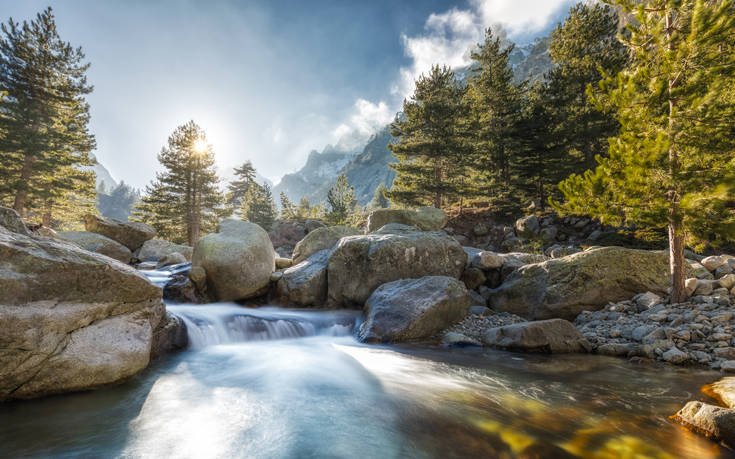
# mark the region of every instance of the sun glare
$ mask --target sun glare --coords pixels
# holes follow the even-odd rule
[[[205,152],[207,150],[208,146],[207,142],[203,139],[197,139],[194,143],[193,147],[196,152],[201,153]]]

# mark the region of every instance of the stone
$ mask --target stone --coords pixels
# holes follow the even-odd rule
[[[361,234],[359,230],[346,226],[333,226],[318,228],[310,232],[296,244],[293,253],[293,264],[298,264],[305,260],[315,253],[324,250],[332,249],[339,241],[343,237]]]
[[[685,280],[685,289],[689,297],[690,296],[696,291],[696,290],[699,280],[696,278],[690,278]]]
[[[701,260],[701,264],[708,270],[712,272],[721,266],[727,263],[726,259],[720,256],[709,256]]]
[[[643,310],[650,308],[658,304],[662,304],[662,298],[654,293],[650,292],[646,292],[646,293],[640,296],[636,301],[637,305]]]
[[[482,285],[486,282],[486,276],[482,270],[474,267],[469,268],[465,269],[463,274],[462,279],[466,286],[469,290],[473,290]]]
[[[551,242],[555,240],[558,233],[558,228],[555,226],[549,226],[542,229],[539,234],[540,238],[547,243]]]
[[[497,253],[489,251],[482,251],[474,255],[470,262],[473,267],[478,268],[484,270],[496,269],[502,267],[505,262],[505,258]]]
[[[587,239],[593,241],[597,241],[602,235],[603,234],[601,230],[598,229],[593,231],[588,235]]]
[[[735,360],[728,360],[721,362],[720,367],[722,371],[727,373],[731,373],[735,372]]]
[[[573,319],[584,310],[596,311],[611,302],[622,301],[638,293],[647,291],[664,296],[669,285],[668,254],[663,251],[649,251],[612,247],[604,247],[540,263],[530,264],[519,268],[506,277],[503,284],[494,291],[488,301],[492,310],[509,312],[533,320],[556,318]]]
[[[730,265],[726,263],[719,267],[714,271],[714,277],[718,279],[722,278],[723,276],[730,275],[733,271],[733,269]]]
[[[464,285],[453,277],[439,276],[428,276],[417,279],[404,279],[383,284],[374,291],[365,304],[366,319],[359,331],[359,339],[366,342],[398,342],[428,338],[456,323],[466,316],[472,301]]]
[[[541,321],[521,323],[489,329],[484,336],[483,342],[487,345],[500,347],[505,349],[554,353],[565,353],[588,352],[591,348],[590,344],[570,322],[560,319],[550,319]]]
[[[165,311],[161,298],[161,290],[135,269],[94,252],[84,250],[68,242],[13,233],[0,226],[0,328],[0,400],[12,398],[29,398],[58,393],[89,389],[123,380],[145,368],[149,363],[153,334]]]
[[[735,274],[728,274],[718,279],[718,282],[719,286],[728,290],[734,287],[735,287]]]
[[[481,237],[486,235],[489,234],[489,229],[487,225],[481,224],[477,224],[479,225],[474,226],[472,230],[473,234],[478,237]]]
[[[703,388],[703,391],[707,394],[712,396],[718,400],[724,405],[729,408],[735,408],[735,377],[725,377]]]
[[[725,360],[735,360],[735,348],[731,347],[723,347],[714,349],[714,353],[716,357]]]
[[[177,252],[173,252],[163,257],[158,261],[156,265],[156,269],[160,269],[164,267],[185,263],[187,262],[186,257],[182,254]]]
[[[57,232],[51,228],[45,226],[41,226],[36,229],[35,228],[35,233],[40,236],[48,238],[57,238]]]
[[[518,219],[515,224],[515,228],[519,236],[524,237],[530,237],[538,234],[540,227],[538,218],[534,215],[523,217]]]
[[[330,250],[323,250],[311,255],[305,260],[283,271],[277,285],[277,292],[279,299],[285,303],[300,306],[312,306],[321,307],[326,304],[327,292],[327,264]]]
[[[596,350],[598,354],[602,355],[613,356],[627,356],[633,349],[634,345],[631,343],[608,343],[598,346]]]
[[[704,296],[712,294],[716,284],[717,286],[719,281],[705,279],[701,279],[697,281],[697,286],[694,292],[695,295],[700,295]]]
[[[206,271],[200,266],[192,266],[189,272],[189,277],[190,279],[200,291],[206,291]]]
[[[156,262],[167,255],[174,253],[181,253],[187,261],[191,261],[193,253],[193,248],[186,245],[173,243],[165,240],[153,238],[144,242],[140,248],[134,255],[139,260],[142,262],[149,261],[154,261]]]
[[[276,257],[275,259],[275,263],[276,269],[284,269],[292,266],[293,264],[293,260],[289,258]]]
[[[698,401],[690,401],[679,411],[672,418],[686,427],[694,431],[702,434],[716,441],[723,441],[730,445],[735,445],[735,410],[714,406]]]
[[[85,250],[101,254],[126,264],[130,263],[132,257],[132,253],[128,248],[117,242],[109,238],[99,234],[85,231],[63,231],[57,233],[58,239],[64,240],[72,243]]]
[[[332,250],[328,264],[328,301],[331,306],[353,306],[361,307],[376,288],[385,283],[401,279],[418,278],[426,276],[447,276],[459,279],[465,267],[467,254],[456,240],[442,232],[419,231],[410,227],[397,225],[385,233],[383,229],[367,235],[346,237],[341,239],[338,245]]]
[[[447,331],[442,337],[442,343],[449,345],[460,346],[482,346],[482,343],[473,338],[467,336],[461,333],[451,331]]]
[[[486,305],[486,301],[479,293],[474,290],[468,290],[468,293],[472,299],[474,305],[479,305],[484,306]]]
[[[155,229],[149,225],[139,222],[124,222],[116,219],[90,214],[84,216],[85,227],[86,231],[101,234],[122,244],[132,251],[136,250],[142,246],[144,242],[154,238],[156,234]]]
[[[492,310],[491,310],[485,306],[481,306],[477,305],[475,306],[471,306],[468,311],[468,314],[473,315],[488,316],[492,314]]]
[[[217,233],[211,233],[199,239],[194,248],[192,267],[202,267],[206,273],[207,291],[216,301],[230,301],[248,298],[263,294],[269,285],[271,273],[275,270],[275,257],[272,244],[265,230],[256,224],[234,219],[226,219],[220,223]]]
[[[393,223],[410,226],[414,226],[425,231],[439,231],[445,226],[448,220],[446,213],[442,210],[431,207],[419,207],[416,211],[405,209],[378,209],[371,212],[368,217],[367,228],[367,233],[371,233],[376,231],[388,224]]]
[[[184,274],[173,275],[163,288],[163,299],[170,304],[203,304],[208,302],[208,298],[204,294],[188,276]]]
[[[151,346],[151,359],[153,359],[175,352],[185,349],[188,344],[188,338],[186,325],[181,318],[173,314],[167,312],[154,331]]]
[[[675,347],[671,347],[670,349],[663,353],[662,357],[664,361],[675,364],[681,364],[689,359],[688,353],[682,351]]]
[[[31,236],[31,233],[17,212],[13,209],[0,206],[0,227],[3,227],[11,232],[21,234],[25,236]]]
[[[714,278],[713,274],[702,265],[698,262],[693,261],[689,260],[689,265],[693,271],[692,275],[698,279],[712,279]]]

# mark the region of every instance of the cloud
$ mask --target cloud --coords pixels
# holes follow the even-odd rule
[[[383,127],[393,119],[395,112],[386,102],[382,101],[376,103],[360,98],[353,105],[352,112],[347,123],[343,123],[339,125],[333,130],[332,134],[335,140],[339,143],[343,143],[350,139],[350,144],[363,141],[377,130]]]

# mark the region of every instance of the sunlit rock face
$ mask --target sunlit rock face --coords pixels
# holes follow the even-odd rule
[[[103,235],[122,244],[132,251],[136,250],[142,246],[144,242],[155,237],[156,233],[154,228],[146,224],[138,222],[124,222],[116,219],[89,214],[84,217],[86,231]]]
[[[282,276],[277,283],[277,293],[281,301],[287,304],[302,306],[312,306],[321,307],[326,303],[327,289],[327,263],[329,255],[329,250],[320,250],[296,265],[284,270]]]
[[[182,244],[177,244],[161,239],[151,239],[144,242],[140,248],[136,251],[135,256],[141,261],[158,261],[162,258],[173,253],[180,253],[185,257],[186,261],[190,261],[194,250],[190,247]]]
[[[57,233],[58,238],[75,244],[86,250],[102,254],[126,264],[131,261],[132,253],[128,248],[117,242],[109,238],[102,235],[85,231],[62,231]]]
[[[133,375],[148,365],[153,333],[164,312],[160,288],[153,285],[133,268],[101,255],[84,250],[70,243],[41,237],[30,237],[0,228],[0,357],[0,399],[35,397],[48,394],[86,389],[118,381]]]
[[[413,228],[402,225],[387,225],[387,227],[367,235],[346,237],[341,239],[330,255],[328,265],[328,301],[331,306],[345,305],[361,307],[376,288],[385,283],[401,279],[418,278],[426,276],[446,276],[458,279],[462,275],[467,259],[467,255],[460,244],[453,238],[441,232],[418,231]]]
[[[358,230],[347,226],[333,226],[318,228],[310,232],[301,240],[296,245],[293,252],[293,263],[298,264],[305,260],[315,253],[324,250],[332,249],[339,241],[343,237],[361,234]]]

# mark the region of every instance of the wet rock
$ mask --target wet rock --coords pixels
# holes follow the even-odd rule
[[[671,363],[678,364],[685,362],[690,358],[687,353],[681,351],[674,346],[667,351],[663,353],[663,360]]]
[[[188,338],[186,326],[182,319],[175,315],[167,312],[164,317],[154,331],[151,347],[151,359],[155,359],[164,355],[182,350],[186,348],[188,344]]]
[[[296,244],[293,253],[293,263],[298,264],[305,260],[315,253],[324,250],[332,249],[339,241],[343,237],[359,235],[360,231],[354,228],[345,226],[334,226],[318,228],[310,232]]]
[[[631,343],[605,343],[607,344],[600,345],[597,349],[597,353],[602,355],[615,356],[628,356],[635,346]]]
[[[485,334],[483,342],[488,345],[515,350],[534,351],[553,353],[564,353],[587,352],[591,349],[590,345],[577,329],[570,322],[560,319],[552,319],[534,322],[528,322],[490,329]]]
[[[128,248],[117,242],[109,238],[99,234],[85,231],[63,231],[56,234],[58,238],[72,243],[85,250],[98,253],[109,257],[126,264],[130,263],[132,257],[132,253]]]
[[[179,274],[172,277],[163,289],[163,299],[170,303],[177,304],[183,304],[187,303],[202,304],[207,302],[207,297],[199,290],[194,282],[187,275]]]
[[[359,339],[368,342],[395,342],[428,338],[462,319],[467,313],[472,301],[464,285],[455,278],[443,276],[429,276],[418,279],[404,279],[384,284],[374,291],[365,304],[366,318],[359,332]]]
[[[193,252],[193,248],[186,245],[178,244],[160,239],[152,239],[145,241],[138,251],[134,254],[136,258],[143,262],[146,261],[154,261],[156,262],[167,255],[174,253],[179,253],[184,256],[186,261],[191,261]]]
[[[688,428],[704,435],[714,440],[719,440],[723,441],[729,445],[735,445],[735,410],[715,406],[696,401],[690,401],[672,418]]]
[[[163,257],[158,261],[156,265],[156,269],[160,269],[165,267],[183,263],[186,263],[187,261],[186,257],[182,254],[177,252],[173,252]]]
[[[283,271],[277,285],[277,292],[280,300],[286,303],[302,306],[315,306],[320,307],[326,305],[327,289],[327,264],[330,250],[323,250],[313,254],[302,262]]]
[[[371,233],[376,231],[388,224],[393,223],[410,226],[414,226],[425,231],[437,231],[442,229],[446,224],[448,219],[446,213],[442,210],[431,207],[419,207],[416,211],[404,209],[378,209],[371,212],[368,217],[367,228],[367,232]]]
[[[145,241],[155,238],[156,233],[155,229],[149,225],[138,222],[125,222],[115,219],[91,214],[87,214],[84,218],[86,232],[87,231],[103,235],[120,243],[132,251],[134,251],[141,247]]]
[[[706,387],[705,392],[712,395],[728,408],[735,408],[735,377],[725,377]]]

